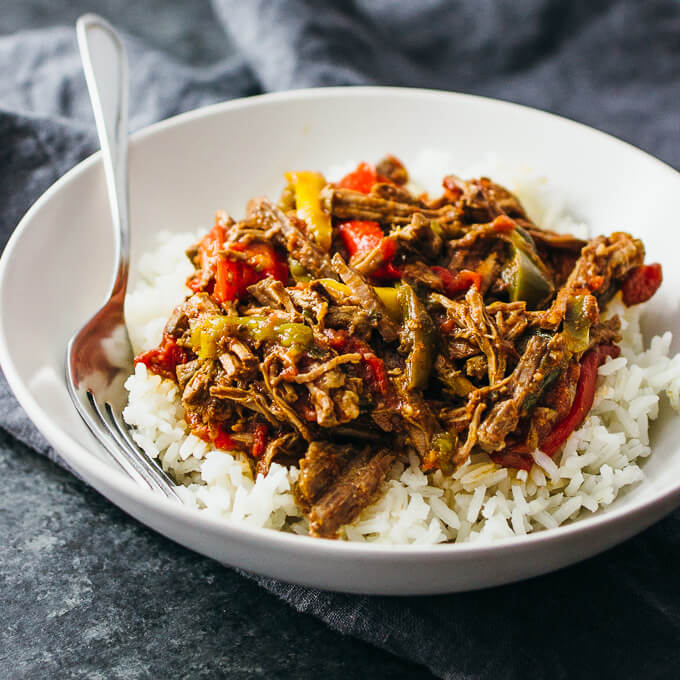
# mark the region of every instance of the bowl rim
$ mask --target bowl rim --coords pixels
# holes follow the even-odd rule
[[[452,558],[478,558],[500,551],[519,551],[548,542],[567,540],[650,514],[661,506],[672,507],[680,502],[680,480],[663,492],[620,508],[602,510],[569,524],[488,542],[445,543],[432,545],[390,545],[315,538],[249,525],[230,518],[217,518],[200,510],[182,505],[144,489],[121,471],[101,461],[83,445],[66,433],[38,403],[22,380],[9,349],[6,330],[9,324],[0,295],[0,365],[16,398],[31,420],[64,459],[78,471],[83,470],[99,492],[98,486],[113,486],[120,496],[127,497],[147,512],[158,513],[175,522],[188,525],[201,525],[215,533],[272,548],[296,549],[304,552],[385,559],[416,560],[424,557],[447,561]],[[130,136],[130,147],[142,144],[147,138],[174,127],[231,111],[276,103],[346,97],[369,98],[379,96],[457,100],[461,102],[473,102],[550,120],[621,145],[653,162],[659,169],[680,179],[680,172],[641,149],[614,136],[568,118],[527,106],[499,99],[442,90],[380,86],[350,86],[305,89],[270,93],[220,102],[182,113],[143,128]],[[12,233],[0,258],[0,289],[4,289],[8,275],[8,265],[24,233],[29,229],[35,215],[52,197],[101,160],[98,151],[77,164],[52,184],[28,210]]]

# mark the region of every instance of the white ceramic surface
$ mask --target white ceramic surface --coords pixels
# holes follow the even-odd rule
[[[647,479],[599,514],[556,529],[485,545],[377,546],[313,539],[240,526],[187,509],[139,488],[114,467],[81,422],[68,397],[64,381],[65,347],[69,336],[98,308],[106,292],[112,269],[112,240],[102,166],[96,154],[65,175],[36,202],[17,228],[0,261],[0,363],[15,394],[37,427],[75,470],[106,497],[145,524],[184,545],[233,566],[293,582],[342,591],[389,594],[441,593],[485,587],[548,572],[600,552],[636,533],[680,505],[680,420],[666,410],[652,430],[653,455],[643,465]],[[183,230],[210,225],[217,207],[241,216],[247,197],[280,189],[282,172],[291,168],[321,168],[350,159],[375,159],[389,151],[407,161],[424,148],[441,148],[456,155],[462,168],[488,152],[543,171],[565,194],[570,210],[589,221],[599,233],[625,228],[644,238],[649,260],[664,264],[665,284],[649,305],[644,322],[647,332],[680,331],[677,291],[680,287],[680,268],[673,261],[678,246],[676,198],[680,193],[680,173],[627,144],[573,122],[516,105],[458,94],[387,88],[336,88],[268,95],[216,105],[170,119],[132,136],[130,153],[133,260],[151,244],[155,229]]]

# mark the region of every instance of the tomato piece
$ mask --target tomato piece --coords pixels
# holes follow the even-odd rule
[[[464,269],[454,273],[444,267],[434,266],[430,268],[441,280],[445,293],[450,296],[454,296],[463,291],[468,290],[472,285],[479,291],[481,287],[482,276],[476,272]]]
[[[349,337],[347,332],[343,330],[337,330],[328,328],[324,328],[324,335],[328,338],[328,342],[331,347],[336,350],[345,351],[349,341]]]
[[[201,275],[201,271],[212,272],[214,273],[217,261],[219,260],[219,252],[222,248],[226,237],[226,233],[220,213],[218,213],[215,226],[201,239],[198,245],[198,263],[200,270],[191,275],[186,281],[186,285],[194,292],[207,292],[212,295],[214,283],[209,277],[205,277]]]
[[[134,358],[134,364],[143,363],[151,372],[166,378],[176,380],[176,365],[188,363],[189,357],[188,352],[177,344],[174,337],[164,334],[160,345],[156,348],[140,354]]]
[[[493,221],[493,226],[494,230],[498,233],[509,233],[513,231],[517,227],[517,223],[508,216],[504,214],[500,214]]]
[[[380,247],[385,263],[372,273],[372,277],[379,280],[393,281],[401,279],[401,271],[395,267],[391,260],[396,256],[397,246],[393,239],[384,237],[380,243]]]
[[[363,362],[359,365],[359,369],[362,374],[364,379],[368,381],[370,387],[384,396],[389,392],[390,384],[384,364],[383,360],[376,356],[370,347],[364,342],[353,337],[349,337],[343,349],[348,352],[355,352],[361,355]]]
[[[219,449],[233,450],[236,446],[235,442],[232,438],[222,427],[217,427],[218,431],[216,436],[211,440],[214,446]]]
[[[356,353],[360,354],[362,358],[362,363],[358,364],[357,368],[372,389],[383,395],[387,395],[390,391],[390,384],[383,360],[376,356],[370,346],[363,341],[349,335],[345,330],[324,329],[329,341],[330,346],[341,352]]]
[[[198,413],[189,410],[185,415],[186,421],[192,434],[206,442],[220,449],[232,450],[238,447],[237,443],[228,433],[224,426],[219,423],[204,423]]]
[[[663,278],[661,265],[657,263],[648,265],[644,265],[631,271],[622,286],[622,293],[623,301],[626,306],[631,306],[645,302],[652,297],[661,284]]]
[[[260,458],[265,452],[267,445],[267,425],[258,422],[253,428],[253,443],[251,453],[253,458]]]
[[[193,273],[186,281],[186,286],[194,292],[197,293],[205,290],[205,286],[200,277]],[[210,293],[211,291],[207,291]]]
[[[581,368],[575,396],[570,410],[566,417],[557,424],[546,438],[542,440],[539,446],[540,450],[549,456],[553,456],[571,434],[575,430],[583,423],[593,404],[597,380],[597,373],[599,366],[605,362],[608,357],[617,358],[620,354],[620,347],[613,345],[600,345],[585,353],[581,361]]]
[[[389,381],[383,360],[378,357],[372,352],[367,352],[362,355],[370,371],[370,380],[376,391],[384,395],[388,393],[389,389]]]
[[[533,462],[532,455],[519,453],[511,451],[502,451],[490,454],[492,460],[499,465],[510,468],[529,471],[531,469]]]

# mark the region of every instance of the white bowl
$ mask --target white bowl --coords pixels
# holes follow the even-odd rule
[[[489,544],[389,547],[314,539],[243,526],[182,507],[140,488],[113,466],[81,421],[71,403],[64,381],[65,346],[70,336],[102,304],[113,268],[111,229],[102,168],[97,153],[65,175],[41,197],[22,220],[0,260],[0,363],[14,392],[33,422],[60,454],[90,484],[131,515],[175,541],[229,565],[292,582],[334,590],[380,594],[420,594],[459,591],[505,583],[551,571],[607,549],[650,525],[680,504],[680,420],[665,412],[652,430],[653,455],[644,465],[646,480],[624,494],[607,510],[559,528]],[[664,264],[665,283],[644,314],[647,332],[680,331],[677,291],[680,287],[680,268],[674,262],[677,250],[675,197],[680,194],[680,175],[663,163],[616,139],[573,122],[516,105],[460,94],[389,88],[336,88],[274,94],[225,103],[185,114],[153,126],[133,136],[130,147],[133,260],[153,242],[154,229],[185,230],[209,225],[217,207],[242,215],[247,198],[279,188],[283,171],[294,167],[322,168],[351,159],[376,159],[388,151],[407,160],[424,148],[439,148],[455,154],[462,169],[490,151],[516,164],[540,169],[564,192],[570,209],[603,233],[626,228],[644,239],[649,259]]]

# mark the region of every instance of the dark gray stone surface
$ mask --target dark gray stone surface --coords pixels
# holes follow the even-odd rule
[[[0,431],[0,477],[3,481],[0,508],[0,678],[104,678],[317,678],[431,678],[427,671],[354,639],[337,634],[311,616],[299,614],[254,583],[215,562],[184,549],[134,521],[80,481]]]
[[[105,678],[325,678],[356,677],[427,678],[429,672],[359,641],[339,635],[311,616],[299,614],[257,585],[214,562],[181,548],[131,519],[83,483],[0,432],[0,609],[0,678]],[[229,42],[213,16],[208,0],[176,3],[159,0],[4,0],[0,4],[0,34],[54,25],[70,25],[85,11],[96,11],[130,33],[190,64],[208,63],[230,54]]]

